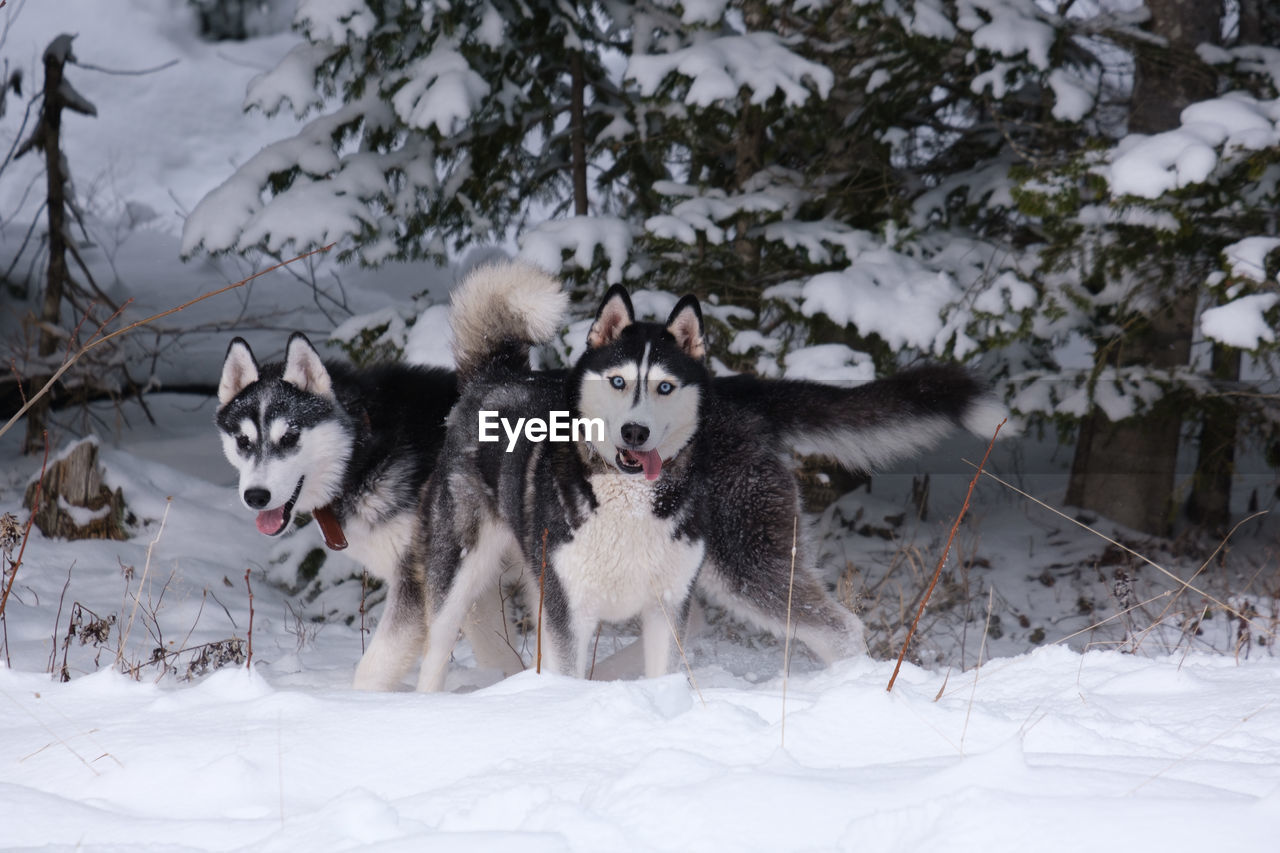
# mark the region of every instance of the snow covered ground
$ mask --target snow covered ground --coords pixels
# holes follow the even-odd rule
[[[1215,556],[1210,542],[1157,543],[1108,529],[1194,589],[998,484],[984,480],[922,625],[916,653],[928,669],[908,663],[887,693],[896,652],[961,500],[980,441],[957,441],[843,499],[815,521],[830,578],[868,622],[874,656],[824,669],[798,651],[784,683],[781,644],[718,620],[688,647],[692,669],[656,680],[583,682],[529,672],[504,681],[473,669],[464,644],[444,695],[354,693],[348,686],[362,647],[361,586],[338,556],[294,592],[296,566],[315,543],[311,529],[276,544],[262,538],[237,499],[212,426],[213,401],[205,395],[162,393],[147,397],[153,424],[136,402],[59,414],[54,453],[85,427],[98,434],[109,485],[121,487],[138,522],[129,542],[62,542],[32,532],[5,614],[0,695],[0,849],[113,850],[810,850],[1271,849],[1280,820],[1280,662],[1271,653],[1277,622],[1277,521],[1253,519]],[[6,56],[33,57],[73,19],[83,61],[136,69],[179,58],[173,77],[102,78],[71,68],[74,84],[99,106],[100,118],[68,121],[68,158],[79,181],[104,188],[88,211],[99,236],[85,256],[113,294],[136,299],[124,319],[136,319],[241,277],[247,270],[231,262],[177,261],[180,213],[291,120],[241,117],[238,108],[246,79],[292,46],[289,35],[238,46],[203,46],[169,18],[167,1],[26,3],[5,41]],[[350,314],[392,309],[423,289],[442,294],[454,272],[407,266],[372,273],[317,268],[329,301],[313,299],[311,286],[281,273],[177,316],[179,334],[157,354],[163,381],[213,384],[229,331],[247,316],[269,318],[251,337],[262,353],[279,352],[288,329],[303,328],[319,340]],[[1005,444],[994,469],[1038,498],[1060,505],[1065,460],[1028,438]],[[20,455],[21,427],[0,437],[0,510],[25,521],[21,495],[41,460]],[[0,180],[0,212],[18,211],[31,164],[21,161]],[[7,268],[27,228],[21,217],[0,222],[0,262]],[[1256,491],[1267,509],[1275,474],[1247,467],[1238,505]],[[913,519],[912,477],[931,474],[928,520]],[[21,116],[11,105],[0,131],[13,135]],[[602,655],[624,640],[626,631],[602,641]],[[253,669],[237,663],[252,639]],[[17,315],[0,318],[8,335]]]
[[[191,687],[169,688],[135,683],[109,671],[56,686],[39,674],[0,672],[0,689],[9,707],[0,752],[0,817],[5,845],[38,849],[347,850],[896,850],[1269,849],[1280,821],[1280,663],[1270,660],[1241,667],[1223,656],[1157,660],[1049,648],[952,679],[908,667],[890,694],[883,690],[891,664],[858,660],[789,681],[785,704],[778,679],[753,684],[712,667],[698,667],[699,692],[680,675],[639,682],[590,683],[528,673],[465,695],[358,694],[335,687],[284,687],[268,676],[224,670]]]

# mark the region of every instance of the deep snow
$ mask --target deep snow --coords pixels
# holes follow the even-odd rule
[[[296,850],[656,850],[953,849],[1073,851],[1084,849],[1268,849],[1280,817],[1280,666],[1271,660],[1241,668],[1223,657],[1158,660],[1049,648],[1018,659],[1002,660],[944,686],[943,676],[908,667],[890,695],[883,690],[890,664],[861,660],[791,680],[787,690],[785,747],[782,743],[782,696],[778,680],[753,685],[710,666],[698,669],[701,699],[680,674],[642,682],[590,683],[528,673],[467,695],[363,694],[332,688],[283,688],[240,670],[219,672],[195,686],[167,690],[102,672],[57,688],[40,675],[0,672],[0,687],[10,708],[0,759],[6,769],[0,808],[5,843],[13,846],[94,849]]]

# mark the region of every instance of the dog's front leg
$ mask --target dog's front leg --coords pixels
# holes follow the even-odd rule
[[[357,690],[393,690],[416,661],[421,649],[424,636],[424,616],[421,584],[401,571],[392,580],[383,614],[376,627],[371,641],[356,669],[353,685]]]
[[[653,603],[644,609],[641,614],[641,641],[643,645],[645,674],[648,679],[664,675],[671,671],[673,653],[676,646],[675,624],[670,617],[671,609],[660,600],[656,599]]]

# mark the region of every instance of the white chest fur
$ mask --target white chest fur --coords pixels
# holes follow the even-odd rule
[[[361,515],[353,515],[344,522],[343,530],[349,544],[346,554],[359,563],[372,575],[386,582],[393,581],[401,559],[409,545],[413,530],[414,512],[403,512],[387,521],[372,525]]]
[[[564,586],[574,613],[607,621],[618,621],[631,618],[660,597],[668,607],[683,600],[703,558],[704,542],[676,538],[676,524],[671,520],[656,517],[651,510],[653,485],[640,477],[608,473],[590,478],[599,506],[575,532],[573,540],[557,549],[552,556],[553,565]]]

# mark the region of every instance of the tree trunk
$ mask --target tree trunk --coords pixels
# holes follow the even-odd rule
[[[1113,423],[1097,408],[1086,417],[1077,442],[1066,502],[1096,512],[1122,524],[1155,535],[1168,535],[1172,530],[1174,489],[1181,420],[1176,402],[1165,400],[1144,415]],[[1168,48],[1143,47],[1138,51],[1129,131],[1151,134],[1176,127],[1183,107],[1216,94],[1216,77],[1197,57],[1194,50],[1199,43],[1219,41],[1221,10],[1219,4],[1200,0],[1147,0],[1152,16],[1151,32],[1167,40]],[[1148,283],[1151,301],[1160,306],[1140,331],[1129,335],[1115,354],[1100,352],[1098,357],[1115,366],[1140,365],[1161,369],[1177,367],[1188,363],[1199,282],[1197,270],[1172,268],[1170,277]]]
[[[64,289],[69,273],[66,258],[66,219],[65,192],[67,177],[64,172],[60,144],[62,102],[61,92],[65,62],[70,54],[50,49],[44,53],[44,102],[39,127],[33,136],[41,141],[46,165],[48,244],[49,257],[44,295],[40,317],[42,327],[39,338],[38,353],[42,360],[56,352],[60,341],[49,329],[59,327]],[[43,451],[49,399],[46,395],[28,410],[24,449],[28,454]],[[38,376],[27,393],[36,392],[47,380]]]
[[[1086,417],[1078,438],[1065,502],[1097,512],[1128,527],[1161,536],[1170,534],[1173,515],[1173,496],[1181,422],[1177,403],[1169,400],[1159,402],[1147,414],[1113,423],[1097,408]],[[1183,289],[1160,314],[1152,317],[1147,331],[1131,333],[1121,355],[1112,362],[1117,367],[1139,364],[1159,369],[1186,365],[1189,356],[1196,297],[1195,290]]]
[[[1226,535],[1230,522],[1230,494],[1234,473],[1239,414],[1239,408],[1228,398],[1219,398],[1208,405],[1204,418],[1196,467],[1186,509],[1190,521],[1219,536]],[[1280,10],[1262,0],[1241,0],[1239,7],[1239,22],[1234,45],[1269,45],[1280,35]],[[1215,381],[1221,383],[1234,383],[1240,379],[1242,357],[1239,350],[1215,344],[1212,353],[1211,373]]]
[[[742,192],[747,183],[763,168],[764,126],[760,108],[749,103],[744,95],[738,122],[735,157],[734,191]],[[757,312],[760,307],[760,288],[757,281],[760,269],[761,249],[759,238],[749,234],[755,220],[753,214],[745,212],[738,216],[735,225],[734,251],[739,260],[741,276],[737,283],[741,295],[735,294],[735,299],[749,309]]]
[[[98,462],[98,447],[95,441],[83,440],[49,466],[45,474],[40,491],[38,509],[35,505],[37,482],[30,483],[24,497],[24,507],[36,509],[34,524],[49,538],[126,540],[130,537],[125,525],[129,515],[121,489],[112,491],[102,482],[103,474]]]
[[[1230,520],[1230,492],[1235,469],[1235,454],[1239,411],[1229,398],[1219,398],[1212,401],[1205,414],[1200,440],[1196,468],[1186,509],[1190,521],[1219,536],[1226,534]],[[1229,383],[1239,381],[1241,369],[1241,355],[1239,350],[1221,345],[1214,345],[1212,356],[1212,375],[1216,382]]]
[[[52,40],[42,55],[45,74],[41,115],[33,133],[14,153],[15,159],[38,147],[44,154],[46,165],[48,239],[49,258],[45,290],[40,318],[41,328],[37,352],[43,362],[54,354],[63,339],[52,330],[59,328],[64,292],[70,281],[66,255],[68,249],[66,219],[69,178],[60,148],[61,117],[64,108],[89,116],[96,115],[96,108],[73,88],[64,78],[65,63],[75,61],[70,47],[75,36],[63,33]],[[49,399],[45,394],[28,411],[24,452],[33,453],[43,449]],[[37,377],[32,380],[30,393],[36,393],[47,380]]]
[[[584,216],[588,214],[587,168],[585,133],[585,80],[582,54],[578,51],[572,51],[570,55],[571,79],[571,127],[570,127],[574,208],[575,215]]]

